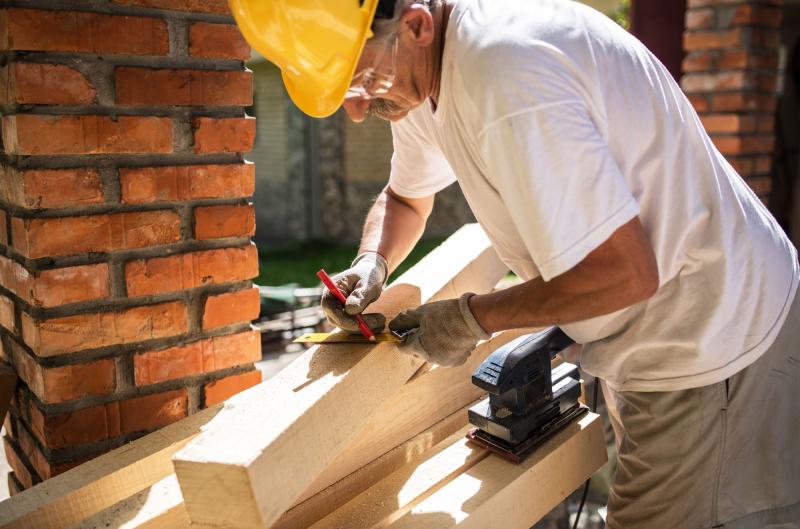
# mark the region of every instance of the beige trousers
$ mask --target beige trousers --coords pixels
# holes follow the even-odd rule
[[[760,359],[729,379],[713,385],[672,392],[615,392],[603,384],[604,394],[615,435],[619,459],[609,496],[607,525],[608,529],[800,529],[800,296],[798,292],[790,313],[776,341]]]

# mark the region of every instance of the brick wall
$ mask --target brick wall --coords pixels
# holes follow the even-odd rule
[[[0,98],[2,109],[2,153],[0,163],[0,355],[13,364],[21,377],[3,444],[13,470],[12,489],[26,488],[125,442],[221,400],[261,380],[252,362],[260,358],[260,342],[248,324],[259,312],[258,294],[249,280],[257,275],[253,206],[254,169],[241,155],[251,148],[256,124],[242,110],[252,100],[252,79],[243,64],[250,51],[230,19],[225,0],[32,0],[6,2],[0,12]]]
[[[775,123],[777,66],[783,0],[688,0],[684,46],[687,53],[683,66],[682,87],[691,100],[718,149],[722,152],[758,195],[766,202],[771,188],[772,155],[775,142],[774,127]]]

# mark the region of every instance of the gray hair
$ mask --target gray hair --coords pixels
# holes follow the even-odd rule
[[[373,38],[377,40],[388,39],[393,38],[398,30],[401,16],[409,7],[415,4],[423,5],[433,12],[440,6],[443,0],[396,0],[394,7],[394,14],[392,18],[375,18],[371,28],[373,32]]]

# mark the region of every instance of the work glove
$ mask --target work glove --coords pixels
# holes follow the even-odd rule
[[[321,307],[330,323],[345,331],[355,333],[360,333],[358,324],[353,315],[362,313],[364,309],[381,295],[388,273],[388,265],[384,257],[375,252],[365,252],[356,257],[350,268],[331,277],[332,280],[346,298],[345,306],[325,287],[321,300]],[[361,315],[367,326],[374,332],[381,332],[385,325],[385,315],[374,313]]]
[[[389,324],[390,330],[400,332],[407,331],[400,346],[401,351],[441,366],[458,366],[466,361],[480,340],[488,339],[491,335],[482,328],[475,318],[469,307],[468,302],[473,293],[466,293],[458,299],[451,299],[424,304],[417,308],[403,312],[393,319]]]

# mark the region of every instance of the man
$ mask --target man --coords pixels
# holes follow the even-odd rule
[[[389,181],[367,216],[360,251],[351,268],[333,278],[349,297],[344,307],[327,293],[322,304],[331,321],[343,329],[357,331],[353,318],[379,296],[389,273],[405,258],[422,233],[437,191],[456,181],[501,258],[526,282],[501,291],[426,304],[398,316],[388,327],[411,330],[402,350],[444,366],[463,363],[479,341],[502,329],[557,325],[582,345],[582,369],[602,379],[619,450],[619,467],[609,494],[608,528],[800,528],[800,301],[794,301],[799,274],[796,251],[766,209],[714,147],[688,101],[664,67],[638,41],[595,10],[566,0],[383,0],[378,4],[341,1],[319,5],[320,17],[292,18],[292,1],[283,0],[280,15],[302,33],[300,20],[315,20],[313,34],[335,27],[338,35],[350,35],[349,48],[333,35],[313,53],[300,51],[301,33],[293,34],[293,56],[267,42],[260,50],[282,67],[288,92],[311,115],[331,114],[342,102],[349,118],[360,122],[368,112],[391,121],[395,149]],[[385,324],[381,315],[364,315],[376,330]],[[342,60],[342,52],[326,54],[331,47],[349,50],[352,65]],[[257,31],[242,28],[258,49]],[[248,14],[234,11],[241,25]]]

